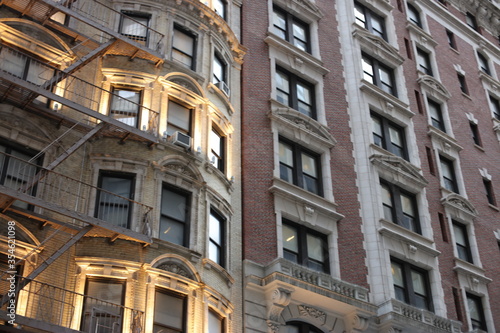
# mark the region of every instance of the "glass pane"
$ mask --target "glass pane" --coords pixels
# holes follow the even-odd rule
[[[221,258],[220,253],[220,247],[216,246],[218,245],[214,243],[210,240],[209,244],[208,253],[208,258],[216,263],[221,264],[220,259]]]
[[[154,322],[157,324],[163,325],[178,329],[183,329],[183,321],[184,299],[179,297],[177,297],[160,292],[157,291],[155,295],[155,301]]]
[[[280,162],[290,166],[293,166],[293,152],[290,146],[280,141],[279,146],[279,158]]]
[[[411,273],[412,280],[412,284],[414,292],[418,294],[423,296],[427,295],[427,292],[425,284],[425,278],[423,274],[419,272],[412,270]]]
[[[174,48],[191,57],[194,55],[194,41],[193,37],[182,32],[176,29],[175,31],[174,29],[173,49]]]
[[[105,301],[119,305],[122,305],[123,297],[123,283],[112,283],[105,281],[88,281],[87,290],[86,295]],[[120,308],[113,306],[115,314],[120,314]],[[108,311],[110,308],[108,306]]]
[[[299,328],[298,326],[290,325],[286,325],[284,328],[284,333],[299,333],[300,331],[299,332]]]
[[[303,174],[303,180],[304,184],[303,188],[313,193],[318,194],[319,192],[319,186],[318,181],[317,179],[312,177],[305,174]]]
[[[381,82],[387,85],[388,86],[392,86],[392,80],[390,71],[387,70],[380,67],[379,72]]]
[[[175,192],[168,189],[164,188],[162,194],[161,214],[165,215],[180,221],[185,221],[187,216],[187,200],[186,196]]]
[[[384,37],[383,34],[384,29],[383,26],[383,20],[379,19],[372,18],[371,25],[372,23],[372,29],[373,29],[372,33],[378,36],[383,38]]]
[[[363,8],[356,4],[354,10],[356,21],[357,24],[363,27],[365,27],[366,18],[365,17],[364,13]]]
[[[389,128],[389,133],[391,141],[393,144],[399,147],[402,147],[403,145],[401,131],[391,126]]]
[[[170,127],[175,129],[180,130],[188,134],[190,130],[190,114],[191,110],[175,102],[169,101],[168,108],[168,123],[174,127]],[[168,134],[170,135],[174,134],[169,132]]]
[[[380,119],[376,117],[372,117],[372,129],[374,134],[381,138],[383,137],[382,126]]]
[[[482,307],[481,304],[478,304],[478,300],[474,299],[470,297],[467,297],[467,303],[468,305],[470,318],[475,321],[481,322],[480,321],[482,320],[481,315],[481,311]]]
[[[392,207],[392,195],[388,187],[384,185],[381,186],[382,190],[382,196],[383,204],[388,206]]]
[[[401,198],[402,210],[404,214],[414,217],[415,214],[414,213],[413,198],[410,197],[405,195],[401,194]]]
[[[287,165],[282,164],[280,164],[280,178],[288,182],[293,183],[293,169],[290,167],[285,166]]]
[[[289,85],[288,76],[282,73],[278,72],[276,72],[276,87],[280,90],[288,94],[289,94]]]
[[[283,39],[286,39],[286,21],[285,16],[281,13],[274,11],[273,14],[273,32]]]
[[[209,236],[211,240],[220,245],[221,243],[221,222],[217,217],[212,214],[210,214],[209,223]]]
[[[2,48],[0,55],[0,65],[3,70],[9,73],[18,77],[23,78],[25,67],[27,63],[27,58],[20,56],[22,55],[14,54],[10,49]]]
[[[213,67],[214,84],[219,82],[224,81],[224,67],[222,63],[219,59],[219,58],[214,56]]]
[[[223,326],[221,318],[216,314],[212,311],[209,311],[208,326],[208,333],[222,333],[223,331]]]
[[[404,288],[405,287],[403,273],[401,265],[393,262],[391,264],[393,280],[394,285]]]
[[[451,167],[449,162],[447,161],[441,160],[441,168],[443,175],[443,177],[450,179],[453,179],[453,175]]]
[[[159,238],[173,243],[178,244],[184,246],[184,224],[162,216],[160,220]]]
[[[454,232],[455,240],[456,243],[462,245],[466,245],[466,240],[463,228],[455,224],[453,224],[453,228]]]
[[[212,155],[216,157],[217,160],[220,156],[221,158],[221,136],[214,130],[212,130],[210,134],[210,141],[211,151]]]
[[[301,153],[302,165],[302,172],[306,174],[316,178],[317,177],[316,160],[315,158],[305,153]]]
[[[373,67],[370,62],[369,62],[364,58],[362,59],[362,63],[363,73],[364,71],[363,79],[367,80],[369,82],[374,83],[373,72]]]
[[[299,249],[298,244],[298,237],[297,230],[294,228],[285,224],[283,224],[282,229],[283,243],[283,247],[295,253],[298,253]]]
[[[102,179],[102,188],[117,195],[127,198],[131,198],[131,179],[108,176],[104,176]]]
[[[312,259],[316,260],[320,262],[324,262],[325,259],[324,256],[325,249],[323,248],[324,244],[323,240],[320,237],[309,234],[307,234],[307,245],[308,257]]]
[[[225,5],[223,1],[221,0],[216,0],[214,1],[213,2],[213,8],[216,13],[223,18],[225,18]]]
[[[131,35],[141,37],[146,37],[147,34],[148,18],[142,17],[134,17],[130,18],[126,17],[123,20],[122,25],[122,29],[121,33],[127,35]]]

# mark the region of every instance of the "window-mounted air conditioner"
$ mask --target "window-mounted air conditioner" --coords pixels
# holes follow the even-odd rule
[[[224,93],[228,98],[230,95],[230,89],[228,85],[223,81],[220,81],[216,83],[215,86],[220,89],[220,90],[224,92]]]
[[[171,140],[173,144],[186,148],[190,148],[191,146],[191,137],[188,135],[184,133],[177,131],[176,132],[175,131],[171,137]]]

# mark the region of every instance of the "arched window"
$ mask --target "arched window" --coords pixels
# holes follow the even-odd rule
[[[304,322],[294,321],[290,322],[288,322],[284,328],[284,332],[287,333],[323,333],[320,329],[316,328],[316,327]]]

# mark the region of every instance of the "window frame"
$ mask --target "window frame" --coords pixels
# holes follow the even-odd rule
[[[296,231],[298,248],[298,252],[294,253],[290,250],[285,248],[285,238],[282,241],[283,258],[312,270],[329,274],[330,272],[330,258],[328,248],[328,235],[322,233],[313,229],[311,229],[298,223],[295,223],[287,219],[282,219],[282,231],[285,225],[286,226]],[[324,259],[322,263],[309,257],[307,236],[310,235],[320,239],[322,248],[322,255]],[[323,269],[321,270],[309,265],[310,261],[317,264],[317,268],[320,264]],[[291,259],[290,255],[296,256],[296,260]],[[288,258],[286,257],[288,252]]]
[[[489,63],[487,57],[482,53],[478,51],[477,50],[477,55],[479,67],[482,72],[490,76],[491,76],[491,71]]]
[[[456,253],[457,253],[457,258],[473,264],[474,263],[472,253],[469,237],[468,226],[455,220],[452,220],[453,233],[454,237]],[[458,240],[459,236],[463,239],[463,243]],[[457,233],[460,233],[458,236]]]
[[[208,322],[208,326],[207,333],[222,333],[226,332],[226,319],[216,311],[214,309],[210,308],[208,310],[208,318],[209,316]],[[210,322],[210,317],[211,315],[220,321],[221,329],[221,330],[217,332],[213,332],[209,329],[211,329]]]
[[[372,34],[381,38],[386,41],[388,41],[387,31],[386,26],[386,22],[384,17],[376,13],[372,10],[361,3],[357,1],[354,1],[355,19],[356,24],[363,27],[367,30]],[[379,31],[374,28],[374,22],[378,22],[382,29],[382,31]],[[358,17],[357,12],[358,12],[364,16],[364,20]]]
[[[485,314],[483,303],[483,297],[467,292],[466,291],[466,296],[468,312],[468,316],[473,330],[479,329],[483,331],[487,331],[486,319]],[[477,309],[479,313],[478,314],[480,318],[476,319],[476,318],[473,319],[471,315],[471,302],[474,302]]]
[[[408,149],[407,145],[406,138],[405,128],[378,114],[372,111],[371,114],[372,122],[374,118],[378,119],[381,127],[382,133],[381,137],[373,130],[373,136],[374,144],[388,151],[393,154],[402,158],[408,161],[409,159]],[[402,147],[399,147],[401,152],[402,153],[398,153],[398,149],[396,149],[397,145],[392,142],[390,133],[391,129],[395,130],[399,133],[402,143]],[[375,140],[376,137],[380,138],[381,144],[377,144],[377,140]]]
[[[471,131],[471,134],[474,144],[481,147],[482,146],[482,142],[479,129],[477,123],[470,121],[469,123]]]
[[[441,178],[442,183],[444,188],[450,191],[455,193],[460,194],[459,189],[457,175],[455,168],[455,161],[443,156],[444,155],[439,155],[440,164]],[[450,176],[445,175],[445,167],[448,175]]]
[[[456,41],[455,34],[451,31],[447,29],[445,29],[448,41],[448,44],[452,49],[457,50],[457,46]]]
[[[430,76],[434,76],[433,74],[433,70],[431,62],[430,53],[424,50],[419,47],[417,47],[417,52],[416,61],[418,66],[418,70],[419,70],[426,74]]]
[[[191,107],[175,99],[169,98],[167,105],[167,130],[168,136],[172,136],[175,132],[179,132],[192,137],[194,121],[194,109]],[[188,111],[189,115],[188,124],[188,129],[185,129],[174,124],[170,121],[172,116],[170,112],[175,110],[170,107],[171,102],[179,106]],[[175,130],[171,132],[168,130],[173,127]]]
[[[415,6],[408,2],[407,3],[407,14],[408,19],[420,28],[423,28],[422,22],[421,18],[420,13]]]
[[[221,82],[226,83],[224,84],[228,85],[228,67],[227,63],[219,52],[214,52],[212,66],[212,82],[216,85]],[[216,68],[215,64],[216,62],[221,69],[220,78],[216,74],[215,68]]]
[[[362,62],[370,66],[372,72],[371,74],[367,72],[362,63],[363,73],[363,79],[373,84],[385,92],[397,97],[397,90],[394,72],[394,69],[388,66],[371,56],[363,52],[362,53]],[[387,75],[390,80],[390,84],[385,83],[381,78],[380,71],[383,71]],[[368,76],[372,79],[367,79]]]
[[[445,133],[447,132],[446,129],[447,131],[446,125],[444,121],[444,117],[442,108],[442,104],[431,99],[427,99],[428,111],[428,112],[430,119],[431,125],[436,128]]]
[[[281,75],[286,76],[288,83],[288,92],[278,87],[277,82],[282,80],[276,80],[276,100],[281,103],[287,105],[295,110],[300,113],[310,118],[317,120],[316,99],[316,89],[315,85],[307,81],[285,69],[277,65],[275,73],[275,76]],[[303,101],[299,100],[298,95],[298,88],[297,88],[299,84],[308,89],[310,100],[309,104]],[[309,106],[311,111],[310,114],[300,111],[300,104],[302,103]],[[280,100],[280,94],[284,94],[287,95],[288,103],[286,104]]]
[[[227,138],[222,131],[217,128],[216,126],[212,125],[210,141],[210,153],[211,155],[210,160],[212,164],[216,168],[223,173],[225,173],[226,165],[226,144]],[[214,148],[215,148],[213,140],[214,136],[217,136],[218,140],[218,146],[217,148],[219,152],[217,153]]]
[[[457,77],[459,82],[459,85],[461,92],[467,95],[469,95],[469,91],[465,76],[466,75],[460,74],[462,73],[457,73]]]
[[[194,71],[196,70],[196,66],[197,42],[197,35],[188,29],[178,24],[174,24],[173,28],[172,39],[171,60]],[[175,45],[175,41],[176,31],[186,36],[192,40],[192,54],[187,53],[186,51],[176,47]],[[178,59],[174,58],[174,51],[175,51],[184,56],[185,56],[191,60],[191,64],[189,65]]]
[[[273,32],[278,36],[292,45],[301,50],[308,53],[311,53],[311,46],[310,25],[287,11],[276,5],[273,5],[272,19],[271,21]],[[297,38],[293,32],[294,30],[294,24],[300,27],[304,30],[305,40]],[[275,22],[275,18],[279,13],[284,17],[285,25],[284,29],[278,26]],[[303,43],[305,47],[302,47],[296,43],[296,39],[297,40]],[[277,31],[282,33],[275,32]]]
[[[212,7],[215,13],[217,13],[220,17],[226,21],[227,21],[227,12],[228,8],[227,1],[223,0],[212,0]],[[221,13],[216,9],[218,8],[222,8],[222,13]]]
[[[209,215],[208,231],[208,242],[209,246],[207,248],[207,257],[216,263],[220,266],[224,268],[226,267],[226,227],[227,219],[219,212],[215,208],[211,207]],[[220,241],[218,242],[211,237],[212,223],[212,217],[218,222],[218,232],[220,236]],[[213,245],[217,248],[218,252],[218,257],[214,260],[211,254],[211,245]]]
[[[120,11],[123,15],[120,17],[119,28],[118,32],[122,35],[143,45],[147,45],[149,38],[149,26],[151,19],[151,14],[139,12],[129,11]],[[127,34],[123,32],[124,26],[125,21],[127,18],[132,21],[136,22],[145,26],[146,28],[145,34],[144,36],[133,34]],[[141,23],[141,19],[145,19],[147,24]]]
[[[155,301],[154,305],[157,306],[157,294],[160,293],[172,297],[178,298],[182,300],[182,328],[176,328],[172,326],[167,326],[163,324],[158,323],[155,319],[156,312],[153,317],[153,332],[162,332],[160,331],[155,331],[155,327],[161,326],[158,328],[164,329],[168,329],[177,332],[182,333],[186,332],[187,326],[187,307],[188,299],[186,295],[176,292],[172,290],[156,286],[155,291]]]
[[[469,12],[467,12],[465,16],[465,20],[467,25],[468,26],[472,29],[477,32],[481,32],[479,30],[479,26],[478,26],[476,17],[471,13]]]
[[[483,184],[485,189],[487,200],[489,204],[496,207],[497,206],[496,197],[493,189],[493,185],[491,180],[484,178],[483,179]]]
[[[492,111],[493,115],[496,119],[500,121],[500,100],[490,94],[489,95],[490,104],[494,107],[492,107]]]
[[[189,238],[191,223],[192,193],[183,189],[168,183],[163,183],[161,188],[160,205],[160,212],[158,233],[158,239],[182,246],[188,248],[189,246]],[[163,207],[163,201],[164,191],[169,191],[179,196],[184,198],[185,202],[185,216],[183,221],[165,213]],[[166,222],[163,222],[164,217],[166,219],[170,219],[177,223],[182,225],[182,229],[183,235],[182,244],[177,243],[162,236],[165,232],[162,233],[162,226]]]
[[[109,101],[109,116],[114,119],[132,127],[139,128],[141,116],[143,96],[143,89],[137,87],[123,86],[117,85],[112,87],[112,93],[111,97]],[[137,108],[135,111],[113,110],[113,107],[117,99],[122,100],[126,103],[136,104]],[[133,125],[130,124],[116,116],[117,115],[123,115],[128,113],[132,114],[135,113],[135,117],[134,120],[135,124]],[[120,96],[120,91],[135,92],[138,97],[138,102],[134,102],[133,100]],[[127,117],[123,119],[132,119],[131,117]]]
[[[407,262],[396,258],[391,256],[391,265],[392,269],[393,273],[393,285],[396,299],[410,305],[415,307],[433,312],[434,310],[432,293],[430,285],[429,276],[429,271],[413,265]],[[415,291],[414,284],[413,286],[412,271],[422,275],[424,278],[424,286],[427,295],[423,295],[426,297],[425,302],[426,307],[424,308],[420,307],[417,303],[417,299],[416,295],[418,295]],[[392,267],[394,264],[399,265],[401,269],[403,280],[403,287],[396,285],[394,277],[394,267]],[[398,298],[397,288],[403,292],[404,300]]]
[[[109,206],[114,206],[120,203],[112,203],[101,202],[102,198],[102,194],[105,194],[101,190],[105,191],[124,198],[128,199],[127,216],[127,221],[126,226],[121,225],[117,225],[124,228],[131,229],[132,225],[132,219],[134,208],[131,201],[134,200],[135,191],[136,183],[136,174],[132,173],[127,173],[118,171],[104,170],[99,170],[98,181],[98,189],[96,195],[96,202],[95,206],[94,217],[101,219],[106,222],[116,226],[116,224],[100,217],[102,213],[101,206],[103,204],[109,204]],[[130,191],[129,199],[123,196],[103,187],[104,178],[112,178],[126,180],[130,180],[129,193]]]
[[[280,179],[299,187],[311,193],[321,196],[323,196],[323,183],[321,165],[321,155],[311,150],[281,136],[280,135],[278,145],[280,146],[279,150],[281,150],[281,144],[289,146],[292,153],[293,165],[289,165],[279,159],[279,165]],[[302,157],[303,153],[307,155],[315,161],[316,182],[317,192],[308,189],[304,183],[303,177],[308,174],[303,173],[302,164]],[[282,171],[282,165],[292,171],[292,181],[283,178]]]
[[[382,203],[384,215],[384,219],[400,226],[408,230],[421,235],[422,231],[418,206],[417,195],[383,179],[380,179],[380,184],[382,188],[385,187],[390,195],[390,199],[391,201],[390,206],[383,200],[384,196],[382,192]],[[414,215],[412,216],[405,213],[403,207],[402,196],[405,196],[409,201]],[[405,216],[408,216],[412,218],[411,224],[405,222]],[[386,209],[389,209],[391,214],[391,219],[388,219],[386,215]]]

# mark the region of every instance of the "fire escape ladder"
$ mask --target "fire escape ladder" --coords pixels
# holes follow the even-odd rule
[[[17,291],[21,290],[29,283],[33,280],[41,273],[51,264],[56,260],[70,248],[90,231],[93,227],[92,225],[88,225],[82,228],[59,248],[48,258],[35,268],[28,276],[24,277],[19,281],[16,289]],[[4,295],[0,303],[0,308],[9,301],[8,295]],[[10,268],[14,269],[15,266]]]

